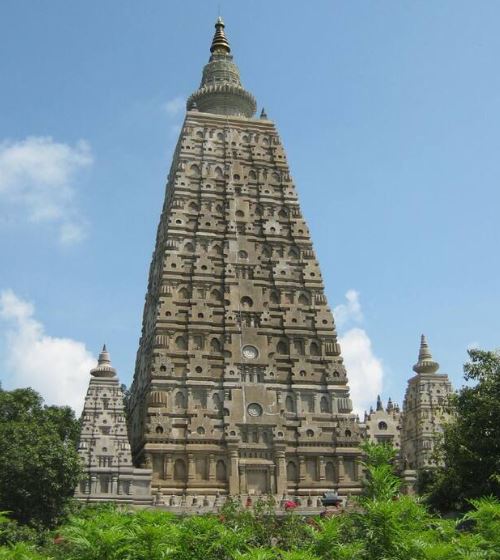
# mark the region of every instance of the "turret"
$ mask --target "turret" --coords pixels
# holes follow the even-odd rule
[[[419,354],[417,363],[413,366],[413,370],[418,374],[433,374],[437,372],[439,368],[439,363],[434,361],[428,345],[427,340],[424,334],[421,334],[421,340]]]
[[[187,110],[197,109],[202,112],[212,113],[224,115],[241,116],[249,118],[253,116],[256,110],[256,101],[252,94],[244,89],[240,80],[239,70],[233,60],[229,43],[225,35],[225,24],[220,16],[215,23],[215,32],[210,49],[211,55],[208,63],[204,68],[200,88],[189,97],[187,103]]]
[[[112,367],[109,352],[108,352],[105,344],[104,344],[98,359],[98,365],[90,371],[91,375],[95,377],[116,377],[116,369]]]

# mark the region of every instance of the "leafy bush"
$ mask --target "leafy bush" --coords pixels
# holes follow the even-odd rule
[[[434,517],[418,499],[398,494],[398,482],[391,466],[393,456],[390,447],[365,446],[367,481],[364,492],[354,509],[328,518],[305,519],[295,513],[277,515],[272,501],[257,501],[252,508],[244,508],[235,501],[228,501],[219,515],[204,515],[180,517],[158,510],[136,510],[120,509],[114,506],[88,506],[75,510],[63,526],[54,533],[55,542],[48,542],[46,533],[36,538],[29,532],[25,543],[6,536],[11,522],[5,514],[0,516],[0,537],[6,545],[0,548],[0,560],[298,560],[500,560],[500,501],[493,497],[472,500],[469,512],[458,521]]]
[[[76,485],[81,475],[81,461],[75,449],[79,431],[79,424],[70,407],[44,406],[42,397],[31,389],[18,389],[11,391],[6,391],[0,388],[0,509],[10,511],[13,518],[23,523],[42,528],[51,527],[62,521],[65,507],[73,494]]]

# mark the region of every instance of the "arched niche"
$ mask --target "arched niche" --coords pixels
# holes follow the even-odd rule
[[[217,481],[222,482],[226,482],[227,480],[227,471],[225,462],[222,460],[218,460],[216,464],[216,477]]]
[[[187,473],[185,461],[182,459],[176,459],[174,465],[174,480],[179,481],[186,481],[187,477]]]
[[[287,480],[293,482],[297,482],[298,480],[298,470],[296,464],[292,461],[288,461],[286,470],[287,476]]]

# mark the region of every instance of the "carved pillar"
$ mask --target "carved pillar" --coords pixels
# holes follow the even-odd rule
[[[333,394],[331,397],[331,409],[333,414],[337,414],[338,412],[338,400]]]
[[[233,496],[239,494],[239,473],[238,468],[239,464],[238,449],[230,449],[230,463],[229,486],[229,494]]]
[[[325,462],[324,456],[319,456],[318,459],[318,467],[319,481],[323,481],[326,479]]]
[[[276,492],[276,470],[275,465],[271,465],[269,468],[269,482],[268,486],[270,495],[274,495]]]
[[[287,489],[287,481],[286,464],[285,451],[276,451],[277,475],[277,495],[281,496],[286,493]]]
[[[337,464],[338,480],[339,483],[343,482],[345,479],[344,460],[343,456],[339,456],[337,460]]]
[[[301,395],[299,391],[296,391],[296,410],[297,414],[303,414],[302,403]]]
[[[157,471],[158,465],[157,461],[154,460],[154,456],[157,456],[151,453],[147,453],[146,456],[146,460],[147,468],[153,469],[152,470],[152,479],[155,480],[161,478],[161,473]]]
[[[354,475],[354,479],[355,481],[359,481],[362,475],[362,468],[363,470],[362,463],[362,459],[359,455],[355,460]]]
[[[303,456],[299,456],[299,482],[301,483],[305,480],[306,476],[306,466],[305,457]]]
[[[173,478],[172,460],[172,456],[168,454],[164,456],[164,476],[165,480],[172,480]]]
[[[92,475],[91,478],[90,493],[93,494],[98,493],[98,479],[96,475]]]
[[[240,494],[247,494],[247,490],[246,469],[244,465],[240,465],[239,468],[240,488]]]
[[[208,477],[209,481],[214,481],[216,477],[216,463],[215,458],[213,454],[209,454],[209,458]]]
[[[257,443],[261,443],[262,441],[262,429],[263,428],[259,427],[257,429]]]
[[[118,494],[118,479],[117,475],[113,475],[111,478],[111,489],[109,490],[112,492],[110,493],[115,495]]]
[[[193,455],[192,454],[188,454],[188,481],[191,481],[195,479],[195,459]]]

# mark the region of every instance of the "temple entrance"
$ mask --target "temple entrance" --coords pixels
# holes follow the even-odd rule
[[[266,469],[247,469],[246,473],[247,477],[247,490],[248,494],[253,495],[264,495],[269,493],[268,475],[268,471],[266,467]]]

